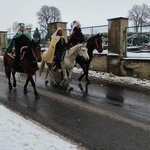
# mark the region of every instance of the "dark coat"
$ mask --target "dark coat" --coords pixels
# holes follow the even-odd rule
[[[85,41],[84,36],[81,31],[81,28],[76,28],[76,26],[73,30],[72,35],[71,35],[69,40],[68,43],[69,45],[74,46],[80,43],[83,43]]]
[[[56,58],[54,59],[58,59],[60,62],[61,58],[61,57],[64,51],[67,51],[65,50],[69,49],[68,45],[65,40],[64,38],[59,38],[61,39],[57,42],[56,46],[55,53]]]
[[[6,48],[8,53],[11,53],[12,51],[13,45],[15,47],[15,51],[20,51],[20,50],[22,46],[26,46],[28,41],[32,39],[30,37],[27,33],[23,34],[19,32],[19,33],[16,34],[11,41],[7,47],[8,48]]]

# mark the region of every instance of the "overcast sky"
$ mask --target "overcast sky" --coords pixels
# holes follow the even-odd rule
[[[40,1],[34,0],[3,0],[5,1],[1,2],[0,9],[0,31],[5,31],[10,27],[12,27],[13,22],[22,22],[26,24],[32,24],[33,28],[38,27],[38,22],[36,14],[41,8],[43,5],[52,6],[53,6],[59,9],[61,13],[62,21],[64,22],[68,22],[67,25],[70,29],[70,25],[73,20],[78,20],[81,22],[81,26],[84,27],[90,26],[107,25],[108,23],[107,19],[109,19],[117,17],[127,17],[128,13],[128,12],[132,7],[133,5],[138,4],[136,5],[141,5],[144,3],[150,5],[150,0],[103,0],[105,1],[99,0],[38,0]]]

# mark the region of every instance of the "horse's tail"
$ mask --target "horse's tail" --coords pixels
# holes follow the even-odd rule
[[[39,70],[39,76],[41,76],[45,65],[45,61],[42,59]]]
[[[9,76],[9,71],[11,70],[10,63],[11,63],[13,63],[13,61],[11,62],[11,58],[10,61],[9,63],[9,61],[8,57],[11,57],[9,56],[8,56],[7,52],[3,52],[2,56],[3,54],[3,60],[2,60],[4,64],[5,72],[5,76]]]
[[[3,62],[5,67],[8,67],[9,66],[8,59],[7,52],[4,52],[3,55]]]

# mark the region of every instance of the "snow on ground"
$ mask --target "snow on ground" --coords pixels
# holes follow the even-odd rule
[[[98,77],[96,78],[107,80],[111,82],[111,81],[114,82],[124,83],[128,84],[141,86],[143,87],[150,88],[150,80],[143,79],[130,77],[126,76],[125,77],[117,76],[116,76],[111,73],[102,72],[94,71],[90,70],[89,72],[89,76]],[[127,60],[129,57],[129,59],[133,58],[138,59],[136,58],[141,59],[146,59],[150,60],[150,53],[144,52],[137,52],[139,53],[131,52],[127,52],[127,57],[128,55]],[[74,68],[73,71],[75,73],[81,73],[83,72],[82,69]],[[108,54],[108,50],[104,50],[102,54]],[[96,51],[98,50],[94,50],[93,54],[100,54]]]
[[[25,119],[21,116],[10,110],[1,105],[0,106],[0,150],[79,150],[80,148],[72,142],[63,138],[63,137],[55,133],[51,130],[48,130],[32,121]]]
[[[45,129],[45,128],[40,126],[34,122],[29,120],[25,119],[17,114],[6,108],[1,105],[0,106],[0,150],[52,150],[79,150],[80,148],[75,144],[50,130]],[[94,71],[89,70],[89,76],[92,76],[100,79],[107,80],[111,82],[115,82],[124,83],[132,85],[138,85],[143,87],[150,88],[150,80],[143,79],[137,78],[116,76],[110,73]],[[74,67],[73,72],[76,73],[82,73],[82,69],[77,69],[79,68]],[[133,54],[129,53],[130,56],[135,55],[135,53]],[[147,53],[142,55],[144,58],[145,54],[147,57]],[[140,54],[136,54],[136,57],[138,57],[137,55],[141,55]],[[104,53],[108,53],[105,50]],[[2,60],[1,56],[0,59]]]
[[[94,71],[90,70],[89,72],[89,76],[91,76],[101,79],[106,80],[111,82],[126,83],[124,84],[137,85],[143,87],[150,88],[150,80],[143,79],[130,77],[126,76],[125,77],[117,76],[116,76],[111,73],[102,72]],[[84,71],[80,68],[78,68],[74,67],[73,72],[75,73],[79,73],[79,74],[83,72]]]

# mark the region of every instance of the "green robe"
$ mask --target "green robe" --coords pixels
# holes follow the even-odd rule
[[[6,49],[8,53],[11,53],[13,48],[13,41],[18,38],[23,34],[31,41],[31,38],[29,34],[28,33],[24,33],[18,32],[13,38],[9,44],[8,45]]]

